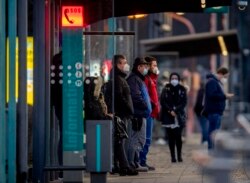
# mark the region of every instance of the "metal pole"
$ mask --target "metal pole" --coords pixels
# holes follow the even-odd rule
[[[41,182],[40,183],[44,182],[43,171],[44,166],[45,162],[45,124],[46,120],[45,107],[46,109],[45,102],[45,95],[46,91],[45,84],[45,53],[45,1],[41,0],[34,0],[33,4],[34,14],[33,31],[34,29],[34,98],[33,121],[33,183]]]
[[[6,31],[6,8],[6,4],[5,0],[1,0],[0,3],[0,10],[1,14],[0,19],[0,66],[0,182],[6,183],[6,170],[5,172],[6,164],[6,114],[5,108],[6,102]]]
[[[45,5],[45,23],[46,21],[45,28],[45,107],[45,119],[46,125],[45,123],[46,129],[46,147],[50,147],[50,141],[52,140],[50,134],[50,75],[49,77],[50,70],[51,50],[51,38],[50,40],[51,34],[51,10],[50,12],[51,7],[51,3],[49,0]],[[45,151],[45,161],[48,165],[52,157],[50,157],[50,154],[51,152],[49,148]],[[46,178],[47,180],[48,176],[46,176]]]
[[[16,0],[9,0],[8,3],[8,26],[9,48],[9,99],[8,110],[9,108],[8,115],[8,167],[8,182],[16,182],[16,94],[15,96],[16,90],[16,86],[15,88],[16,82],[16,16],[17,18],[16,9]]]
[[[27,6],[27,1],[25,0],[19,0],[18,3],[18,40],[19,50],[18,54],[19,62],[18,72],[19,74],[18,79],[19,77],[18,94],[19,94],[17,110],[17,118],[18,122],[17,127],[17,134],[18,138],[17,149],[18,153],[17,154],[18,166],[17,170],[18,174],[18,178],[21,182],[25,182],[27,177],[28,164],[28,131],[27,108],[27,11],[28,13]]]

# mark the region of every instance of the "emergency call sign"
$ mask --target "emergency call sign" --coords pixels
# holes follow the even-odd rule
[[[62,6],[62,27],[83,27],[84,24],[83,15],[84,10],[82,6]]]

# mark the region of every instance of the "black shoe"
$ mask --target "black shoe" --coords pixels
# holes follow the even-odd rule
[[[138,171],[132,168],[127,168],[127,175],[130,176],[138,175]]]
[[[171,161],[172,163],[176,163],[176,159],[174,158],[172,158]]]
[[[120,170],[119,175],[122,176],[127,176],[125,175],[131,176],[138,175],[138,171],[132,168],[124,168]]]
[[[182,157],[178,157],[178,162],[183,162],[183,161]]]
[[[146,164],[141,164],[142,167],[147,167],[149,171],[154,171],[155,169],[155,167],[151,166],[149,166],[149,165],[145,163]]]
[[[120,173],[120,169],[116,167],[114,168],[112,168],[112,172],[109,173],[111,174],[116,174]]]

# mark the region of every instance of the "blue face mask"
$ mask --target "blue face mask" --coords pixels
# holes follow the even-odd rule
[[[144,76],[148,74],[148,69],[144,68],[142,75]]]

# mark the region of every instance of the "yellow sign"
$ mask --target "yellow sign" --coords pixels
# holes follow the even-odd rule
[[[28,37],[27,40],[27,103],[31,105],[33,105],[33,37]],[[16,38],[16,76],[16,98],[18,98],[18,60],[18,38]],[[9,94],[8,90],[9,86],[9,54],[8,47],[9,42],[7,38],[7,78],[7,102],[9,99]]]
[[[83,16],[83,7],[81,6],[62,6],[62,27],[83,27],[84,23]]]

